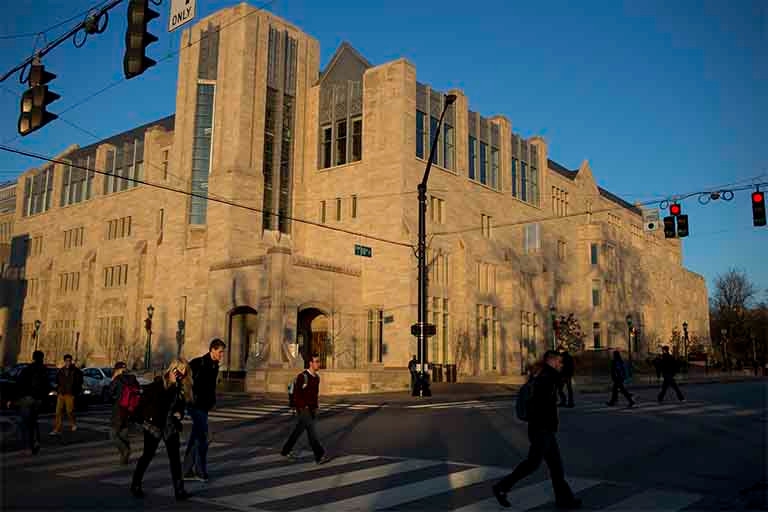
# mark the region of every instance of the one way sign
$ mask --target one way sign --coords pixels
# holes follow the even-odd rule
[[[168,32],[172,32],[181,26],[194,19],[196,11],[195,8],[196,0],[171,0]]]

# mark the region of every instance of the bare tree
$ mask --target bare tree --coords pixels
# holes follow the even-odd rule
[[[721,355],[725,354],[724,345],[727,341],[727,348],[728,356],[738,359],[751,359],[752,354],[751,345],[752,330],[750,327],[751,307],[757,293],[756,287],[749,279],[745,272],[731,268],[729,271],[716,277],[714,294],[710,301],[710,330],[717,338]]]

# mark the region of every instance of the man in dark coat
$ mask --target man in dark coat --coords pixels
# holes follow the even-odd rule
[[[208,431],[208,413],[215,405],[219,364],[223,357],[226,346],[222,340],[215,338],[210,343],[208,353],[191,361],[189,365],[192,373],[193,381],[193,403],[188,406],[188,412],[193,422],[192,428],[185,454],[183,466],[185,479],[207,482],[209,477],[207,469]]]
[[[612,386],[612,392],[610,400],[606,404],[610,406],[615,405],[618,399],[618,394],[619,392],[628,400],[628,407],[633,407],[635,404],[631,394],[627,391],[624,385],[624,381],[626,380],[626,372],[623,359],[622,359],[619,351],[615,350],[613,353],[613,357],[610,368],[610,374],[613,385]]]
[[[658,401],[659,403],[663,402],[667,389],[671,387],[675,392],[679,401],[685,403],[685,399],[676,383],[674,377],[678,370],[678,362],[670,355],[668,346],[663,346],[662,349],[663,353],[659,365],[663,380],[662,387],[658,397]]]
[[[47,373],[47,369],[44,364],[44,353],[38,350],[33,353],[33,363],[22,369],[17,382],[16,400],[20,409],[22,440],[32,455],[36,455],[40,448],[40,435],[38,421],[38,417],[41,406],[50,391],[50,386]]]
[[[318,354],[312,354],[308,368],[296,377],[295,385],[293,389],[294,401],[296,412],[296,425],[280,452],[284,457],[293,457],[293,448],[300,435],[306,430],[309,442],[318,465],[327,463],[330,459],[325,455],[325,451],[318,439],[315,425],[315,421],[319,404],[318,399],[319,395],[320,377],[318,373],[320,362]]]
[[[564,471],[556,436],[559,424],[557,404],[557,390],[561,379],[562,355],[553,350],[548,350],[534,371],[532,395],[528,404],[528,437],[531,444],[529,450],[528,457],[517,466],[512,473],[506,476],[492,487],[493,494],[503,508],[512,506],[507,497],[509,490],[519,481],[535,472],[543,460],[548,466],[557,504],[560,508],[572,509],[581,507],[581,500],[575,498],[564,476]]]
[[[410,373],[411,381],[411,393],[414,389],[416,384],[417,377],[417,373],[418,361],[416,355],[413,355],[412,360],[409,362],[408,367]]]
[[[574,407],[572,380],[575,368],[573,357],[568,352],[564,345],[560,345],[558,349],[562,357],[562,362],[561,379],[558,387],[558,391],[560,399],[559,406],[566,406],[570,408]],[[566,403],[566,397],[563,388],[567,386],[568,398]]]

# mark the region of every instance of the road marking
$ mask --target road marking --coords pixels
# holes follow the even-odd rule
[[[406,406],[406,408],[416,409],[423,408],[433,408],[454,405],[475,403],[480,404],[485,403],[478,400],[468,400],[470,401],[448,402],[442,402],[416,405]]]
[[[376,467],[287,484],[246,493],[236,494],[211,500],[223,504],[233,503],[239,506],[250,506],[277,500],[284,499],[319,491],[354,484],[403,472],[426,468],[443,464],[443,461],[437,461],[412,459],[404,461],[393,462]],[[322,469],[322,466],[315,466],[316,469]],[[316,510],[316,506],[311,508]],[[341,510],[346,510],[342,506]]]
[[[686,507],[698,501],[703,497],[701,495],[650,489],[631,496],[621,501],[603,509],[610,511],[643,511],[652,510],[655,512],[673,512]]]
[[[524,487],[515,487],[506,495],[509,501],[513,510],[527,510],[554,501],[554,499],[551,480],[545,480],[534,484],[528,485]],[[475,512],[498,511],[500,507],[495,497],[491,497],[465,506],[454,510],[453,512]],[[572,492],[575,494],[581,491],[595,486],[601,483],[601,480],[581,479],[577,478],[575,479],[568,479]],[[491,492],[491,486],[489,485],[488,489],[489,495]]]

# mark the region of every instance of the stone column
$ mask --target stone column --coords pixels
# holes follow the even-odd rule
[[[284,333],[286,304],[287,272],[290,266],[291,248],[284,245],[276,245],[267,250],[266,268],[270,301],[268,309],[265,313],[266,330],[265,328],[267,351],[267,366],[272,367],[282,367],[286,361],[284,342]]]

